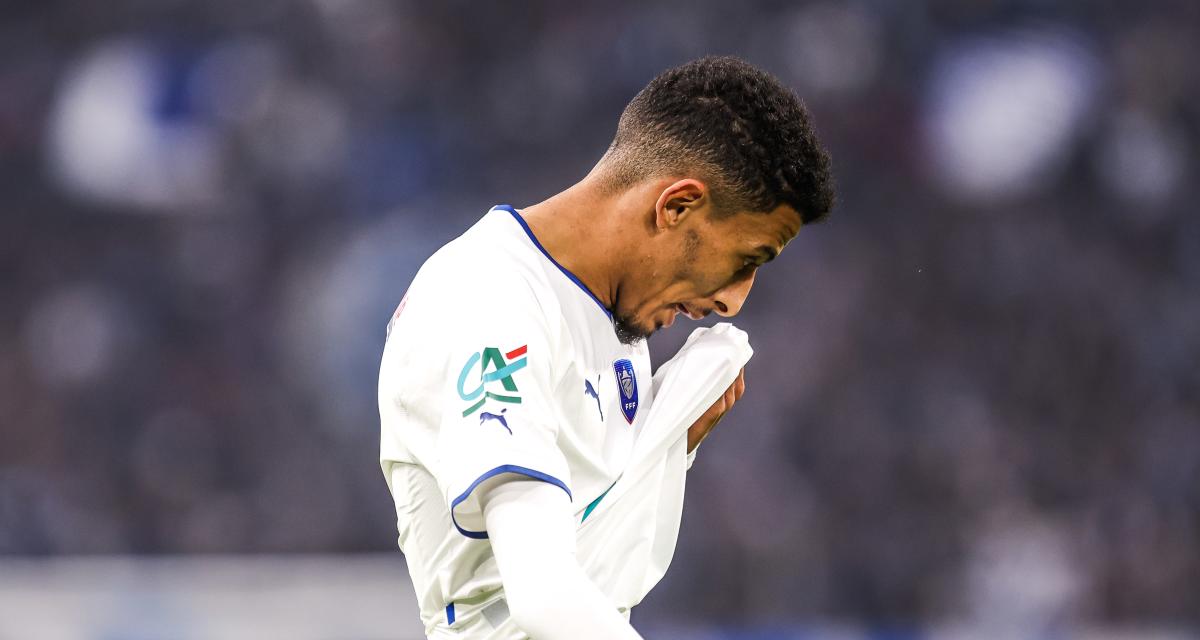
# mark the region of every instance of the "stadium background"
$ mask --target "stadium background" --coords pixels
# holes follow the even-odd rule
[[[392,506],[378,467],[375,374],[386,322],[421,260],[496,203],[531,204],[578,179],[605,148],[622,105],[659,70],[707,53],[735,53],[779,75],[805,98],[835,160],[840,202],[829,222],[804,231],[761,277],[739,323],[757,347],[744,400],[704,447],[690,478],[683,532],[673,568],[633,617],[649,638],[933,637],[1195,637],[1200,626],[1200,78],[1200,6],[1190,0],[1129,2],[988,1],[395,3],[381,0],[6,0],[0,20],[0,638],[418,638],[414,605],[395,539]],[[694,326],[685,321],[650,343],[661,363]]]

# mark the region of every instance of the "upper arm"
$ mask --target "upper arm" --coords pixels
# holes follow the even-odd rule
[[[441,417],[431,469],[443,490],[457,531],[471,538],[488,538],[478,493],[481,486],[523,477],[547,483],[569,501],[571,496],[569,467],[558,445],[559,415],[553,393],[557,385],[556,357],[561,350],[555,325],[528,283],[517,279],[509,281],[493,273],[481,278],[476,295],[468,297],[453,291],[439,292],[443,296],[459,295],[448,307],[438,341],[430,347],[442,373],[438,388]]]

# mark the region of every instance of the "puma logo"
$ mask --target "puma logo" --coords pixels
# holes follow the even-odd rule
[[[600,415],[600,419],[603,423],[604,418],[600,400],[596,389],[589,380],[585,380],[585,388],[584,390],[585,394],[595,399],[597,404],[597,408]],[[600,377],[598,374],[597,384],[598,386]]]
[[[498,421],[511,435],[513,433],[511,429],[508,425],[505,416],[503,415],[508,409],[502,409],[499,415],[488,412],[484,412],[480,414],[480,425],[483,425],[485,421],[490,420]]]

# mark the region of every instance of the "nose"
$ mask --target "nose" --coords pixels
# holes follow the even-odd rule
[[[748,277],[738,280],[719,290],[713,297],[713,308],[720,315],[724,317],[732,317],[739,313],[754,283],[755,272],[752,272]]]

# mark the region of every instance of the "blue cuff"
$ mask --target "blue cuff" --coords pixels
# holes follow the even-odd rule
[[[486,531],[475,532],[464,529],[457,522],[454,511],[456,507],[467,499],[477,486],[486,480],[495,476],[506,473],[512,473],[525,476],[557,486],[566,492],[569,498],[573,500],[572,493],[563,481],[555,477],[539,471],[516,465],[501,465],[486,472],[472,482],[468,488],[451,502],[450,509],[452,521],[456,529],[464,536],[474,539],[489,539]]]

